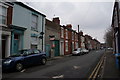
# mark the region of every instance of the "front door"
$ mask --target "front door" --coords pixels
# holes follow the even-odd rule
[[[60,55],[59,52],[59,40],[56,40],[54,41],[55,45],[55,56],[59,56]]]
[[[5,58],[5,50],[6,48],[5,49],[6,45],[5,47],[6,43],[6,37],[4,36],[2,36],[2,58]]]
[[[65,43],[61,42],[61,49],[60,47],[61,51],[61,55],[64,55],[64,44]]]
[[[19,35],[15,35],[14,40],[14,53],[18,53],[19,47]]]

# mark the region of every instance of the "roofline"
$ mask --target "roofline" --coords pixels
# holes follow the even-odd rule
[[[27,9],[34,11],[43,16],[45,17],[47,16],[34,9],[21,2],[12,2],[19,5]]]
[[[77,31],[67,27],[64,25],[61,26],[60,24],[60,27],[64,27],[64,28],[74,32],[77,33],[79,33]]]

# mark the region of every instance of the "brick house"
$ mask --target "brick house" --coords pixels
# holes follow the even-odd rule
[[[4,58],[10,56],[10,51],[11,37],[11,31],[10,26],[12,23],[12,18],[13,4],[9,2],[10,3],[1,1],[0,4],[0,11],[2,11],[0,14],[0,37],[1,41],[0,39],[0,45],[2,43],[2,47],[0,46],[0,49],[3,49],[1,50],[0,51],[2,51],[1,54],[2,54],[2,58]]]
[[[61,26],[61,32],[60,37],[61,35],[61,41],[63,42],[64,46],[64,55],[66,55],[71,54],[74,49],[78,48],[78,33],[72,29],[72,25],[70,24],[69,24],[65,26]]]
[[[93,39],[95,47],[94,45],[94,49],[100,49],[100,43],[97,39]]]
[[[72,26],[70,25],[66,25],[68,26],[60,26],[63,28],[64,32],[63,35],[64,33],[64,39],[63,37],[64,45],[64,55],[67,55],[72,53],[72,49],[71,51],[72,47],[72,35],[71,37],[72,33],[72,28],[71,30]]]
[[[95,50],[100,49],[100,43],[97,39],[93,39],[91,36],[87,35],[85,35],[85,45],[86,49],[93,50]]]
[[[80,48],[84,49],[85,47],[85,36],[84,36],[82,31],[80,31],[79,34],[80,38],[79,36],[80,40]]]
[[[85,48],[89,50],[92,50],[92,44],[91,43],[92,37],[88,35],[85,35]]]
[[[61,55],[60,54],[60,34],[59,36],[60,32],[60,24],[59,26],[60,23],[59,18],[53,18],[53,20],[51,21],[47,19],[46,18],[46,22],[45,27],[46,25],[45,32],[45,50],[47,54],[47,56],[52,57]],[[49,52],[52,50],[50,49],[53,49],[53,53]]]
[[[72,52],[73,50],[78,48],[78,33],[74,30],[72,30]]]

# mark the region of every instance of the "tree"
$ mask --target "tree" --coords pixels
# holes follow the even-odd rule
[[[113,47],[113,30],[111,26],[110,28],[108,28],[104,36],[105,42],[107,47]]]

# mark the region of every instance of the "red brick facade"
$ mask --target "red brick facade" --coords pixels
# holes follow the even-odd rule
[[[60,36],[64,35],[65,36],[60,38],[64,40],[64,55],[67,55],[72,53],[72,50],[76,49],[77,47],[78,49],[78,33],[76,31],[72,30],[72,25],[70,24],[66,26],[61,26],[62,29],[61,29],[61,33]],[[62,33],[62,30],[65,30],[63,31],[63,35]]]

